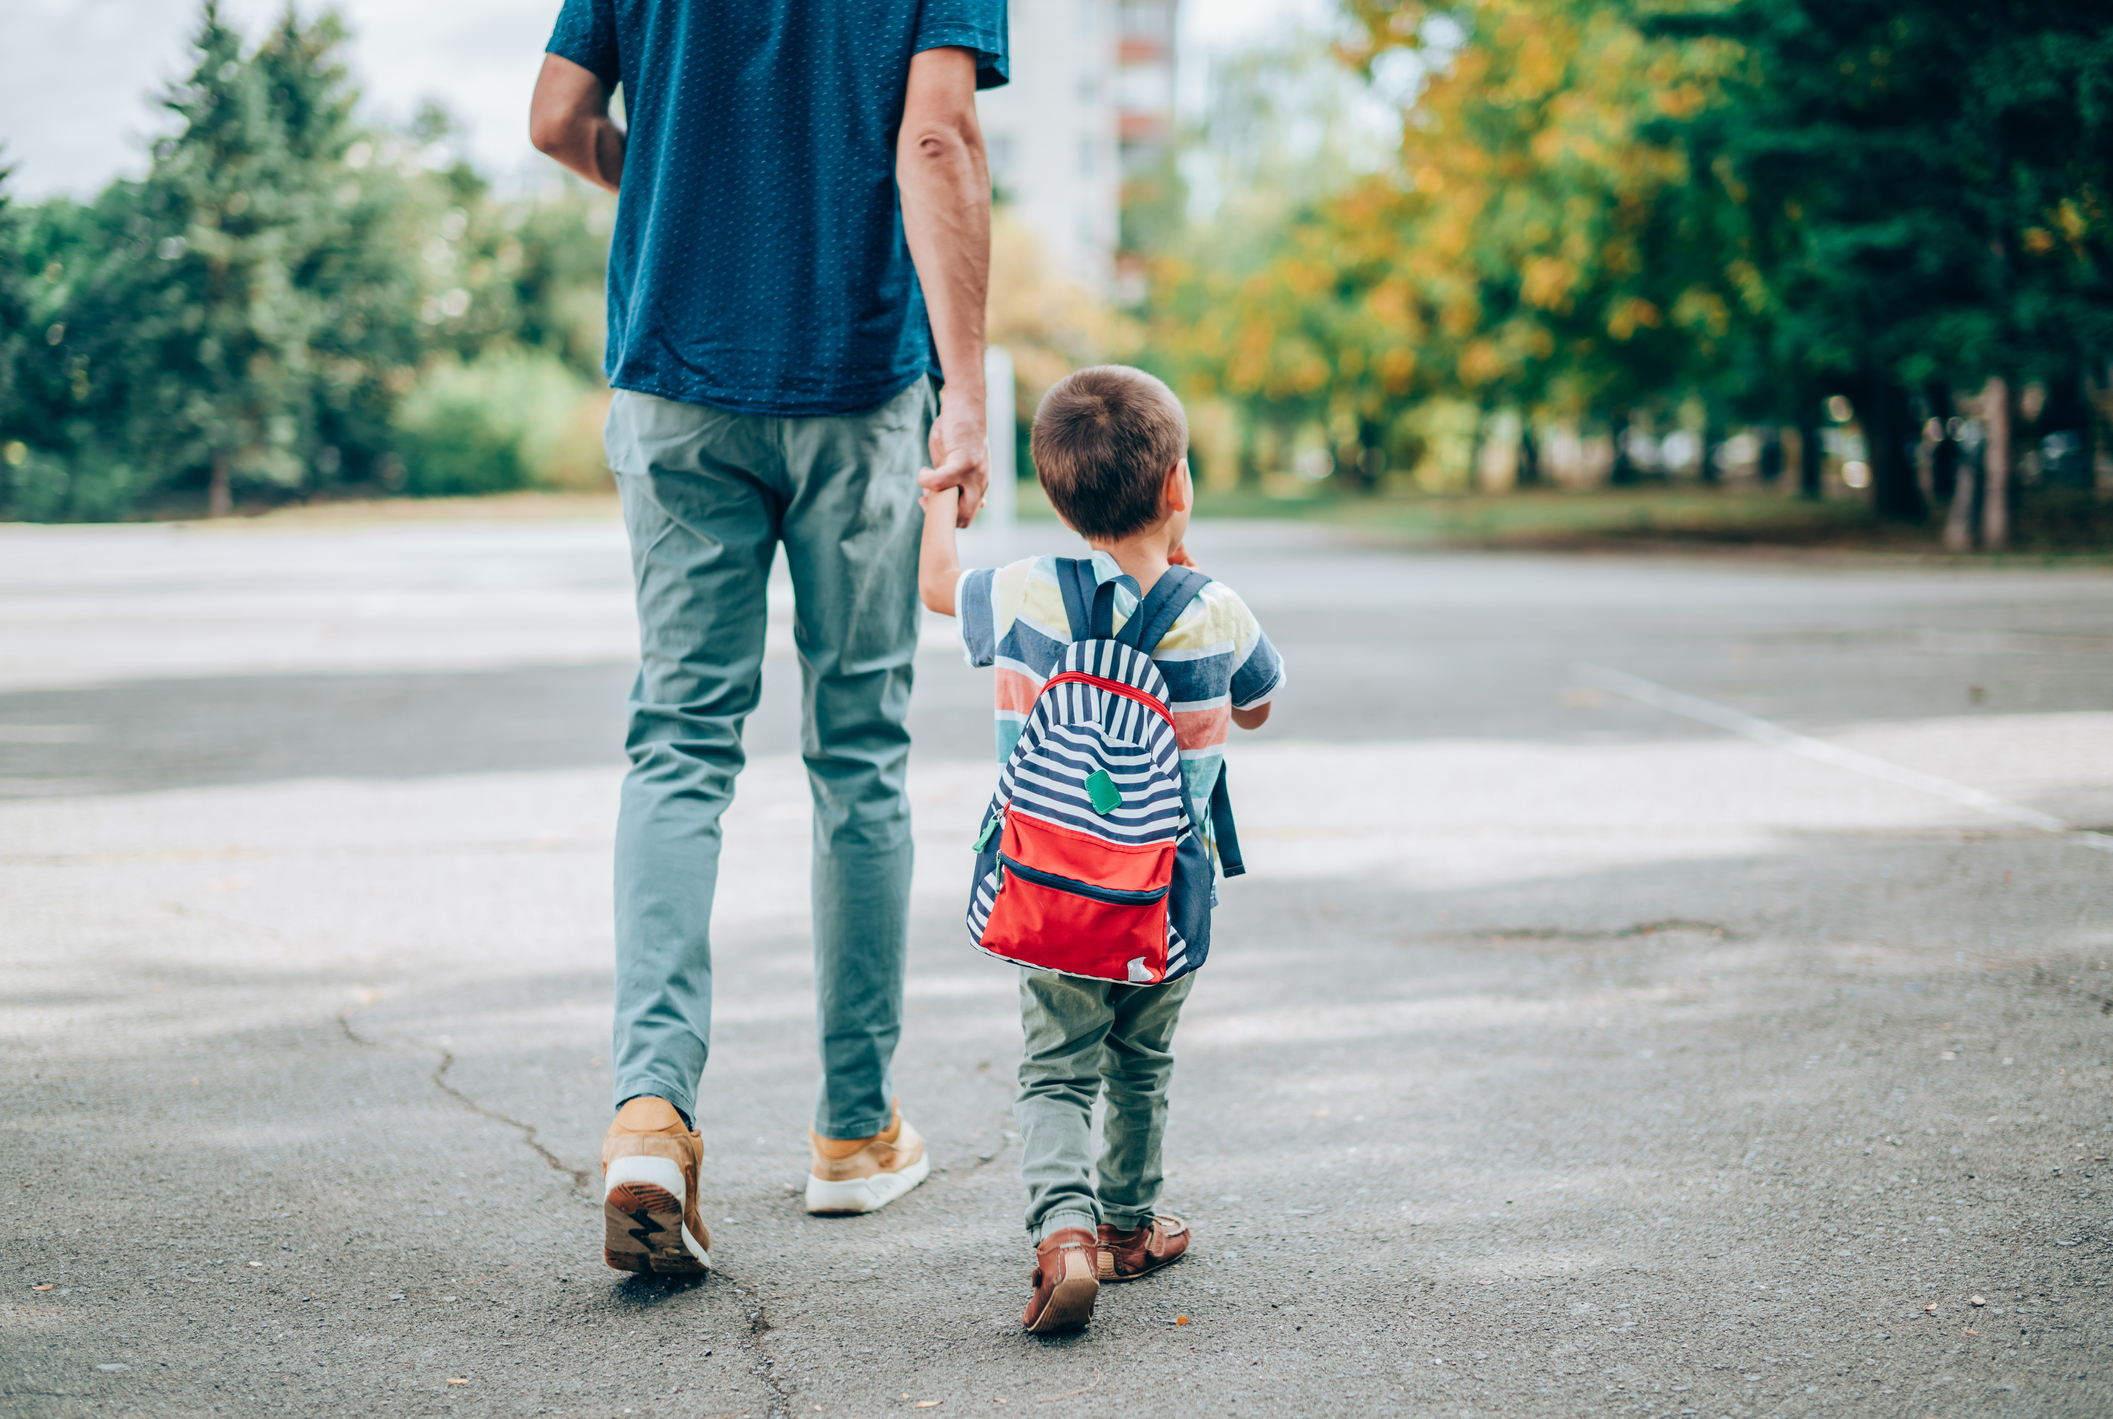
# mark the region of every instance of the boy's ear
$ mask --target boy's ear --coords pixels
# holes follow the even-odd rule
[[[1189,511],[1192,499],[1190,490],[1188,461],[1185,456],[1169,470],[1163,488],[1163,512]]]

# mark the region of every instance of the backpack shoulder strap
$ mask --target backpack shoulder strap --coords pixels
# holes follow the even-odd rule
[[[1192,568],[1172,566],[1156,582],[1118,638],[1149,656],[1211,578]],[[1207,808],[1223,874],[1228,878],[1244,874],[1245,870],[1227,787],[1227,770],[1222,759]]]
[[[1245,874],[1244,862],[1239,845],[1229,797],[1226,766],[1222,761],[1211,795],[1208,809],[1223,874],[1228,878]]]
[[[1100,582],[1091,559],[1056,559],[1057,578],[1063,595],[1071,637],[1074,641],[1115,638],[1113,622],[1117,586],[1127,587],[1134,596],[1138,590],[1136,580],[1124,573],[1107,582]]]
[[[1195,597],[1211,579],[1193,568],[1171,566],[1161,576],[1125,625],[1118,639],[1149,656]]]
[[[1054,562],[1057,581],[1066,611],[1071,639],[1075,641],[1090,638],[1092,630],[1092,609],[1096,586],[1090,562],[1077,559],[1059,558]]]

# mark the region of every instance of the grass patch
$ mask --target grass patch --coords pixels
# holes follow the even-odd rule
[[[1353,496],[1322,490],[1300,498],[1280,498],[1253,491],[1199,491],[1198,516],[1290,519],[1337,525],[1409,543],[1478,547],[1565,549],[1738,546],[1941,554],[1941,515],[1921,525],[1881,524],[1863,501],[1841,498],[1810,502],[1779,492],[1688,485],[1579,491],[1537,490],[1499,494]],[[2029,489],[2020,512],[2012,554],[2103,559],[2113,555],[2113,500],[2102,495]],[[1054,517],[1037,484],[1022,481],[1018,506],[1023,517]]]
[[[1776,494],[1694,489],[1623,489],[1576,492],[1537,490],[1504,494],[1412,495],[1357,497],[1324,494],[1292,501],[1247,493],[1217,493],[1199,499],[1199,514],[1222,516],[1290,516],[1349,526],[1410,541],[1479,545],[1554,546],[1645,540],[1813,545],[1869,536],[1874,525],[1866,507],[1848,501],[1810,503]]]

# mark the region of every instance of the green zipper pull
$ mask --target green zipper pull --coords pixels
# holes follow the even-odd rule
[[[1002,823],[1002,815],[994,814],[985,825],[979,835],[972,844],[972,848],[979,853],[984,850]]]
[[[1084,784],[1092,806],[1096,813],[1105,816],[1123,802],[1123,796],[1106,770],[1097,769],[1087,777]]]

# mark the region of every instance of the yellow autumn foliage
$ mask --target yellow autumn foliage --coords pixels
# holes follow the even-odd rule
[[[1414,0],[1350,0],[1364,40],[1344,47],[1345,61],[1367,66],[1391,50],[1417,50],[1429,67],[1426,83],[1402,122],[1399,161],[1300,215],[1264,266],[1227,280],[1198,263],[1163,263],[1155,270],[1149,348],[1192,389],[1230,397],[1277,423],[1305,420],[1378,434],[1418,399],[1448,398],[1576,412],[1661,390],[1675,371],[1706,364],[1740,308],[1757,298],[1751,262],[1683,225],[1697,178],[1678,144],[1652,136],[1654,122],[1691,116],[1717,100],[1717,85],[1736,56],[1720,42],[1647,40],[1612,7],[1589,0],[1462,0],[1441,10],[1466,37],[1450,55],[1430,44],[1441,7]]]
[[[1139,324],[1055,269],[1029,226],[1002,204],[993,212],[992,257],[987,314],[987,337],[992,344],[1008,347],[1015,365],[1019,417],[1029,421],[1047,389],[1073,370],[1094,364],[1133,358],[1143,335]]]

